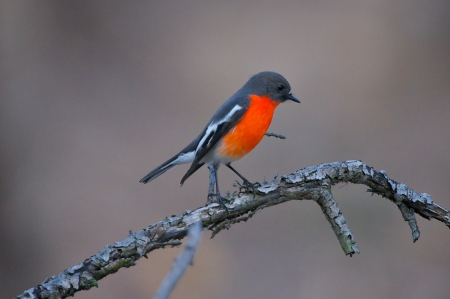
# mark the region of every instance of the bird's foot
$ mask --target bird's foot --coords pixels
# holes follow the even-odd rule
[[[226,211],[228,215],[229,211],[225,204],[224,205],[224,200],[227,200],[227,198],[221,196],[220,193],[217,193],[216,196],[217,201],[221,207],[223,207]]]
[[[224,202],[228,200],[228,198],[224,197],[221,196],[220,193],[210,193],[208,194],[207,205],[208,205],[214,202],[213,196],[214,197],[215,195],[217,203],[223,208],[226,210],[226,211],[228,215],[229,211]]]
[[[251,183],[251,182],[247,180],[243,180],[243,182],[242,184],[237,181],[236,182],[239,189],[239,192],[241,192],[241,189],[244,189],[246,194],[250,193],[250,189],[252,191],[253,195],[254,198],[256,194],[256,186],[257,188],[260,184],[258,182],[254,183]]]
[[[214,193],[208,193],[207,201],[206,205],[208,205],[214,202],[214,198],[213,197],[217,195]]]

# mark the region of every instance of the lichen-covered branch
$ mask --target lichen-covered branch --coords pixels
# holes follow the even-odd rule
[[[259,211],[268,207],[292,200],[313,200],[317,202],[331,225],[345,253],[351,255],[358,252],[357,246],[342,214],[334,201],[331,191],[331,186],[338,183],[345,183],[364,184],[369,187],[368,191],[386,198],[395,204],[412,229],[414,241],[418,239],[419,233],[415,213],[427,219],[435,219],[450,227],[449,210],[434,203],[430,195],[423,193],[417,193],[403,184],[390,179],[383,171],[377,171],[360,161],[353,160],[347,161],[322,164],[299,170],[294,173],[262,183],[258,188],[256,196],[243,194],[233,194],[227,204],[229,213],[215,203],[162,220],[136,233],[132,233],[124,240],[108,246],[78,265],[65,270],[56,276],[52,276],[36,287],[26,291],[16,298],[65,298],[81,290],[86,290],[98,285],[98,281],[107,275],[117,272],[120,268],[133,266],[137,260],[156,249],[180,245],[180,239],[185,237],[189,227],[200,220],[203,226],[213,231],[213,236],[225,228],[239,222],[246,221]]]
[[[325,216],[330,223],[332,228],[336,235],[345,254],[351,256],[356,253],[359,253],[359,250],[351,232],[342,214],[335,201],[331,191],[326,189],[325,189],[320,193],[320,197],[316,201],[321,208]]]

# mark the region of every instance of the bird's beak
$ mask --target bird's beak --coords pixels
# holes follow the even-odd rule
[[[294,101],[295,102],[300,103],[300,101],[291,94],[289,94],[288,100]]]

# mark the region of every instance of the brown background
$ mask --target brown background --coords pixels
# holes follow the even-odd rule
[[[253,74],[267,69],[279,72],[288,79],[302,104],[287,103],[278,107],[270,130],[288,136],[285,141],[267,137],[251,154],[233,165],[253,182],[323,162],[358,158],[419,192],[429,192],[439,204],[450,207],[450,1],[341,1],[336,5],[326,1],[216,1],[35,1],[7,0],[0,3],[0,106],[1,169],[0,218],[0,298],[12,297],[92,255],[107,245],[170,215],[201,206],[207,198],[207,169],[201,169],[180,188],[178,183],[188,166],[177,167],[147,186],[137,183],[141,177],[185,146],[201,131],[215,110]],[[211,240],[205,231],[194,262],[170,298],[450,298],[450,231],[441,223],[419,219],[422,237],[413,245],[410,230],[393,204],[377,196],[370,197],[363,186],[346,185],[333,187],[338,201],[362,252],[352,258],[346,257],[318,206],[311,202],[291,202],[260,212],[248,223],[236,225]],[[76,298],[151,298],[180,249],[168,249],[150,253],[149,259],[98,282],[100,288],[76,294]],[[219,173],[222,190],[231,190],[236,176],[223,167]]]

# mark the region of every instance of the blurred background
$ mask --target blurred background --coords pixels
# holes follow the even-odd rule
[[[253,74],[266,70],[278,71],[288,79],[301,105],[289,102],[278,107],[269,130],[287,136],[286,140],[265,137],[256,150],[233,166],[251,181],[259,181],[321,163],[357,158],[418,192],[430,193],[436,202],[450,209],[450,1],[413,1],[399,0],[361,1],[214,1],[38,1],[8,0],[0,2],[0,192],[0,298],[11,298],[93,255],[105,246],[168,216],[199,207],[207,201],[208,169],[202,168],[180,188],[178,183],[189,166],[178,166],[148,185],[139,184],[139,179],[184,147],[201,131],[217,108]],[[289,202],[260,212],[246,223],[237,224],[210,240],[210,232],[204,232],[195,260],[170,298],[450,298],[450,232],[441,222],[418,219],[422,237],[413,245],[410,229],[395,206],[383,198],[365,193],[365,186],[345,185],[332,188],[337,200],[353,232],[362,254],[346,258],[319,207],[312,201]],[[157,250],[131,268],[122,270],[100,281],[98,288],[76,294],[76,298],[151,298],[181,249]],[[236,190],[232,185],[237,176],[224,167],[218,171],[223,192]]]

